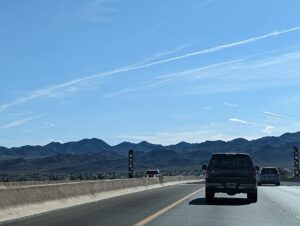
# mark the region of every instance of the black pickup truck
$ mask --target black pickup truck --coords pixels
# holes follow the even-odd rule
[[[251,202],[257,202],[256,170],[251,159],[250,155],[241,153],[222,153],[220,154],[213,154],[209,162],[208,166],[204,165],[202,167],[203,170],[206,170],[205,186],[205,198],[207,202],[213,201],[215,193],[226,193],[229,195],[234,195],[240,193],[247,193],[247,199]]]

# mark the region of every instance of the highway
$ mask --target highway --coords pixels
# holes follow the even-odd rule
[[[185,225],[247,225],[300,225],[300,184],[285,182],[280,187],[274,186],[260,186],[258,192],[258,202],[251,204],[248,203],[244,194],[233,196],[229,196],[221,194],[217,194],[217,198],[214,203],[207,205],[204,199],[204,183],[185,184],[145,191],[123,196],[108,199],[97,202],[61,210],[51,212],[1,224],[6,226],[11,225],[45,226],[90,225],[110,225],[114,226],[133,225],[139,226],[144,225],[149,225],[153,226],[164,225],[180,226]]]

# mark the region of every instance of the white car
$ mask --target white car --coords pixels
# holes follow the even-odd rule
[[[258,185],[267,184],[274,184],[278,186],[280,185],[280,174],[277,168],[275,167],[262,167],[260,170],[258,178]]]
[[[161,175],[159,170],[148,170],[146,173],[146,177],[160,177]]]

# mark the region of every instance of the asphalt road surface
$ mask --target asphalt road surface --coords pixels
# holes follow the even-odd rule
[[[249,204],[244,194],[232,196],[217,194],[215,202],[209,205],[205,203],[204,196],[203,184],[199,183],[197,184],[186,184],[146,191],[118,197],[80,206],[47,213],[3,224],[3,225],[58,226],[105,225],[109,226],[128,225],[149,225],[153,226],[166,225],[178,226],[187,225],[228,225],[232,226],[237,225],[290,225],[300,225],[300,184],[294,183],[282,183],[281,187],[273,186],[260,186],[258,192],[258,202]]]

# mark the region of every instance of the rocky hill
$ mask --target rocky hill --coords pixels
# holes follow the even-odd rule
[[[189,143],[183,142],[173,145],[165,146],[157,144],[152,144],[145,141],[138,143],[123,142],[115,146],[111,146],[100,139],[84,139],[79,141],[63,143],[55,142],[50,143],[44,146],[26,146],[10,148],[0,147],[0,173],[24,173],[28,172],[49,173],[97,172],[100,171],[111,171],[126,170],[127,166],[127,153],[129,149],[134,149],[134,162],[136,169],[154,168],[177,168],[191,166],[198,167],[202,164],[207,162],[212,153],[225,152],[238,152],[249,153],[257,165],[273,165],[292,168],[293,154],[292,150],[293,146],[300,146],[300,132],[295,133],[286,133],[278,137],[265,137],[258,139],[249,141],[242,138],[235,139],[227,142],[223,141],[206,141],[202,143]]]

